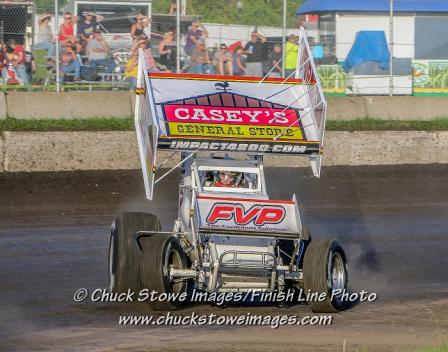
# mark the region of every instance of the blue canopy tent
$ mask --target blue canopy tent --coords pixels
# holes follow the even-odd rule
[[[296,15],[310,14],[314,14],[326,12],[389,12],[389,0],[308,0],[304,0],[301,6],[296,11]],[[394,12],[433,12],[448,13],[448,1],[434,0],[394,0]]]

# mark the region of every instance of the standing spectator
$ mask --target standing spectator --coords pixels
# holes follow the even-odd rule
[[[0,41],[0,75],[1,75],[3,68],[6,63],[6,44],[2,41]]]
[[[80,78],[80,72],[81,66],[78,60],[76,51],[71,47],[67,47],[62,50],[61,54],[60,77],[61,82],[64,78],[65,74],[74,74],[74,80],[79,82]]]
[[[31,51],[25,51],[25,65],[27,74],[30,82],[32,83],[33,79],[33,75],[35,74],[36,68],[36,64],[35,59]]]
[[[125,77],[126,81],[130,84],[130,88],[132,89],[136,87],[137,82],[138,70],[138,54],[137,50],[132,50],[131,54],[125,66]]]
[[[12,72],[17,75],[20,80],[21,84],[25,85],[29,84],[29,78],[27,73],[25,64],[26,62],[25,54],[25,50],[23,46],[17,43],[14,39],[10,39],[7,46],[6,51],[6,61],[4,66],[2,70],[2,76],[6,85]]]
[[[157,67],[156,62],[152,54],[150,46],[150,40],[145,36],[141,36],[138,40],[136,44],[133,48],[132,51],[138,51],[138,49],[142,49],[144,54],[146,66],[148,73],[155,72],[159,72],[159,70]]]
[[[174,40],[174,31],[170,30],[164,34],[163,40],[159,44],[160,63],[166,66],[167,69],[171,71],[176,71],[176,43]]]
[[[87,54],[90,65],[95,68],[101,66],[105,68],[105,72],[112,73],[115,67],[114,61],[108,57],[109,51],[110,53],[110,48],[102,36],[101,31],[95,30],[93,33],[93,37],[89,40],[86,49]]]
[[[236,46],[233,56],[233,62],[232,60],[233,68],[233,74],[236,76],[243,76],[245,71],[245,65],[243,61],[243,54],[244,50],[242,46],[238,46],[237,48]]]
[[[219,51],[215,52],[214,60],[218,74],[223,75],[225,75],[227,69],[227,74],[230,76],[234,75],[233,74],[233,68],[232,63],[233,59],[231,53],[229,52],[226,44],[221,44],[220,47]]]
[[[81,42],[81,47],[85,48],[89,39],[93,36],[93,32],[97,29],[99,23],[104,20],[103,16],[96,14],[92,12],[84,12],[77,26],[77,32]]]
[[[191,55],[193,50],[197,45],[198,47],[198,42],[200,39],[204,39],[208,37],[208,32],[204,26],[197,20],[194,20],[191,25],[189,29],[187,34],[186,43],[184,48],[187,55]]]
[[[280,44],[274,44],[273,49],[269,56],[269,60],[270,70],[272,67],[272,72],[268,75],[271,77],[280,78],[282,73],[282,68],[281,64],[282,56],[282,48]]]
[[[255,30],[251,34],[251,40],[247,43],[245,47],[245,51],[247,56],[246,65],[246,69],[245,74],[248,76],[253,76],[258,77],[263,75],[263,68],[262,64],[265,53],[266,38]]]
[[[77,17],[72,15],[74,14],[69,12],[65,12],[63,16],[64,22],[60,25],[59,30],[59,40],[61,45],[65,47],[69,47],[77,49],[77,41],[74,30],[74,25],[77,21]]]
[[[213,66],[211,66],[207,48],[203,39],[199,39],[197,42],[197,46],[192,50],[191,57],[190,73],[201,74],[210,74],[214,73]]]
[[[34,49],[40,49],[47,50],[47,59],[54,58],[55,45],[55,41],[51,27],[49,24],[52,15],[51,13],[47,13],[41,16],[40,16],[38,20],[39,28],[37,44],[35,45]]]
[[[132,40],[136,40],[138,39],[143,35],[145,35],[145,28],[148,27],[148,26],[150,22],[149,18],[140,13],[136,16],[136,21],[131,27],[131,31],[130,31]]]
[[[285,76],[287,77],[294,78],[294,73],[296,70],[297,61],[298,53],[298,47],[297,43],[298,37],[295,35],[291,34],[288,38],[288,39],[285,46],[286,53],[285,58]]]
[[[175,15],[177,12],[177,0],[171,0],[170,3],[170,5],[168,13],[170,15]],[[181,9],[181,14],[182,12],[182,7]]]
[[[324,56],[324,51],[323,47],[320,43],[316,42],[313,40],[311,44],[311,49],[313,58],[316,64],[321,64],[323,60]]]

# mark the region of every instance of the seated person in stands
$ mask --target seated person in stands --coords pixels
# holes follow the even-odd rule
[[[206,47],[205,41],[200,38],[197,42],[197,47],[194,47],[191,54],[191,63],[189,72],[196,74],[214,74],[214,69],[209,58],[208,51]]]
[[[101,67],[103,68],[102,72],[111,73],[114,71],[115,65],[114,61],[108,57],[110,52],[110,48],[102,36],[101,31],[95,30],[92,37],[88,41],[86,51],[89,63],[92,67],[96,68]]]
[[[39,29],[37,43],[34,47],[35,51],[37,49],[47,50],[47,59],[54,59],[55,44],[55,40],[53,36],[53,32],[50,23],[51,18],[52,14],[47,12],[43,15],[39,17],[38,21],[39,25]]]
[[[166,67],[168,71],[176,72],[176,42],[174,39],[174,30],[170,30],[164,34],[163,38],[164,39],[160,41],[159,45],[160,63]]]
[[[62,82],[66,74],[74,74],[74,80],[79,82],[80,78],[80,70],[81,66],[78,60],[77,55],[74,49],[70,47],[65,48],[67,49],[62,50],[61,55],[60,74],[60,78]]]
[[[232,55],[229,51],[226,44],[224,44],[224,43],[220,45],[220,49],[215,54],[214,59],[217,71],[219,75],[223,75],[228,74],[226,75],[232,76],[233,74],[233,64],[232,66],[233,59]]]
[[[125,75],[126,83],[127,81],[130,85],[130,89],[131,89],[135,88],[137,83],[138,67],[138,54],[137,50],[133,50],[125,66]]]
[[[25,85],[29,84],[29,76],[28,76],[25,63],[26,63],[25,50],[22,45],[17,43],[13,38],[8,41],[8,45],[4,46],[4,61],[2,71],[2,75],[4,82],[4,84],[8,84],[9,80],[11,84],[18,84]]]
[[[74,26],[77,22],[78,18],[69,12],[65,12],[63,17],[64,21],[59,28],[59,41],[62,47],[69,47],[73,48],[76,52],[80,52],[81,46],[75,35]]]

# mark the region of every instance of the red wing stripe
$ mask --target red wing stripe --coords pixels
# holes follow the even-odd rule
[[[222,197],[202,196],[198,196],[195,198],[200,199],[212,200],[221,201],[245,201],[257,203],[261,203],[282,204],[294,204],[294,202],[293,201],[279,200],[262,200],[258,199],[242,198],[226,198]]]
[[[242,76],[230,76],[216,75],[194,74],[190,74],[186,73],[182,74],[164,73],[149,73],[150,77],[158,78],[179,79],[194,79],[211,80],[230,81],[249,82],[256,83],[260,82],[263,78],[262,77]],[[266,78],[262,81],[265,83],[289,83],[294,84],[305,83],[300,79],[290,78],[286,80],[286,82],[284,78]],[[314,84],[314,82],[309,82],[310,84]]]

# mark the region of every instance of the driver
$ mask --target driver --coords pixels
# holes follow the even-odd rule
[[[228,171],[218,171],[218,172],[214,174],[214,180],[210,182],[207,186],[214,187],[222,187],[237,188],[244,187],[242,173],[238,172]]]

